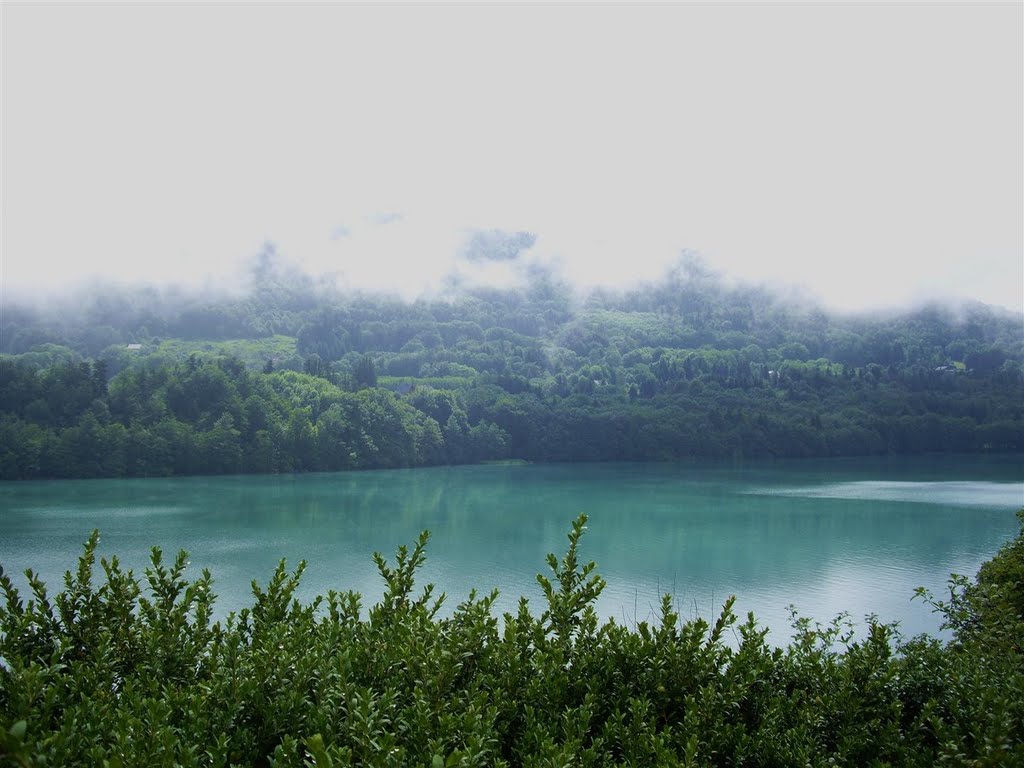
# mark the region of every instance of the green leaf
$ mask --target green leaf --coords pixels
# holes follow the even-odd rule
[[[313,765],[317,768],[333,768],[333,762],[328,754],[327,754],[321,734],[317,733],[306,739],[306,747],[313,759]]]

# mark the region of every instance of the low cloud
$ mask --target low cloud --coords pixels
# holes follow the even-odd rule
[[[523,231],[511,233],[495,229],[483,231],[476,231],[471,234],[462,255],[470,262],[499,261],[512,261],[520,257],[523,251],[533,247],[536,241],[536,235]]]
[[[367,217],[367,220],[372,224],[379,226],[385,226],[402,221],[404,217],[401,213],[395,212],[377,212]]]

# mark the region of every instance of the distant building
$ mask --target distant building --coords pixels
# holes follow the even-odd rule
[[[128,351],[138,351],[142,349],[142,344],[138,343],[133,343],[125,345]]]
[[[396,394],[403,395],[407,395],[415,390],[415,384],[408,382],[401,382],[391,388]]]

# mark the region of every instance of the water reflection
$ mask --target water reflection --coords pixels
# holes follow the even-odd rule
[[[368,601],[378,597],[382,586],[369,557],[374,550],[388,554],[426,528],[433,532],[423,577],[449,593],[453,607],[471,590],[501,589],[500,610],[513,610],[520,594],[540,600],[535,578],[548,552],[562,553],[571,520],[582,511],[591,516],[582,554],[596,562],[610,586],[597,605],[601,615],[628,622],[652,618],[663,592],[673,593],[683,616],[714,616],[727,595],[737,593],[742,612],[752,608],[780,639],[788,634],[788,604],[825,621],[840,610],[902,621],[906,634],[938,630],[938,619],[909,598],[919,584],[940,592],[951,570],[971,573],[1015,532],[1014,510],[1024,504],[1020,459],[813,462],[739,466],[654,464],[494,466],[295,476],[16,483],[0,485],[0,562],[9,573],[31,566],[55,585],[93,527],[103,531],[102,555],[116,553],[127,566],[142,569],[152,544],[171,552],[188,548],[196,575],[203,566],[214,571],[221,615],[250,602],[250,580],[266,581],[280,558],[310,561],[300,598],[308,599],[331,588],[363,592]]]

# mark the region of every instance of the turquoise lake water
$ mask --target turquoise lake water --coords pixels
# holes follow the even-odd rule
[[[331,589],[360,591],[366,604],[378,598],[383,587],[370,556],[376,550],[390,557],[399,544],[411,544],[424,528],[433,532],[420,583],[435,582],[453,608],[474,587],[480,592],[500,589],[499,610],[513,611],[522,594],[539,613],[544,607],[535,574],[547,571],[546,553],[563,554],[571,521],[582,511],[590,517],[582,549],[609,584],[596,605],[599,615],[629,624],[655,618],[661,594],[670,592],[684,618],[714,618],[725,597],[736,593],[741,616],[751,609],[779,643],[789,636],[789,606],[822,622],[845,610],[860,624],[869,612],[900,624],[904,634],[939,633],[939,618],[912,595],[918,585],[941,593],[951,571],[971,574],[1018,530],[1014,511],[1024,506],[1024,456],[1002,456],[716,464],[605,464],[497,465],[286,476],[32,482],[0,484],[0,563],[9,574],[31,567],[56,588],[93,528],[101,529],[100,556],[118,555],[124,565],[142,571],[154,544],[171,556],[182,547],[190,552],[190,571],[196,578],[204,566],[213,571],[220,617],[251,603],[250,581],[266,582],[280,558],[309,561],[299,595],[304,601]]]

